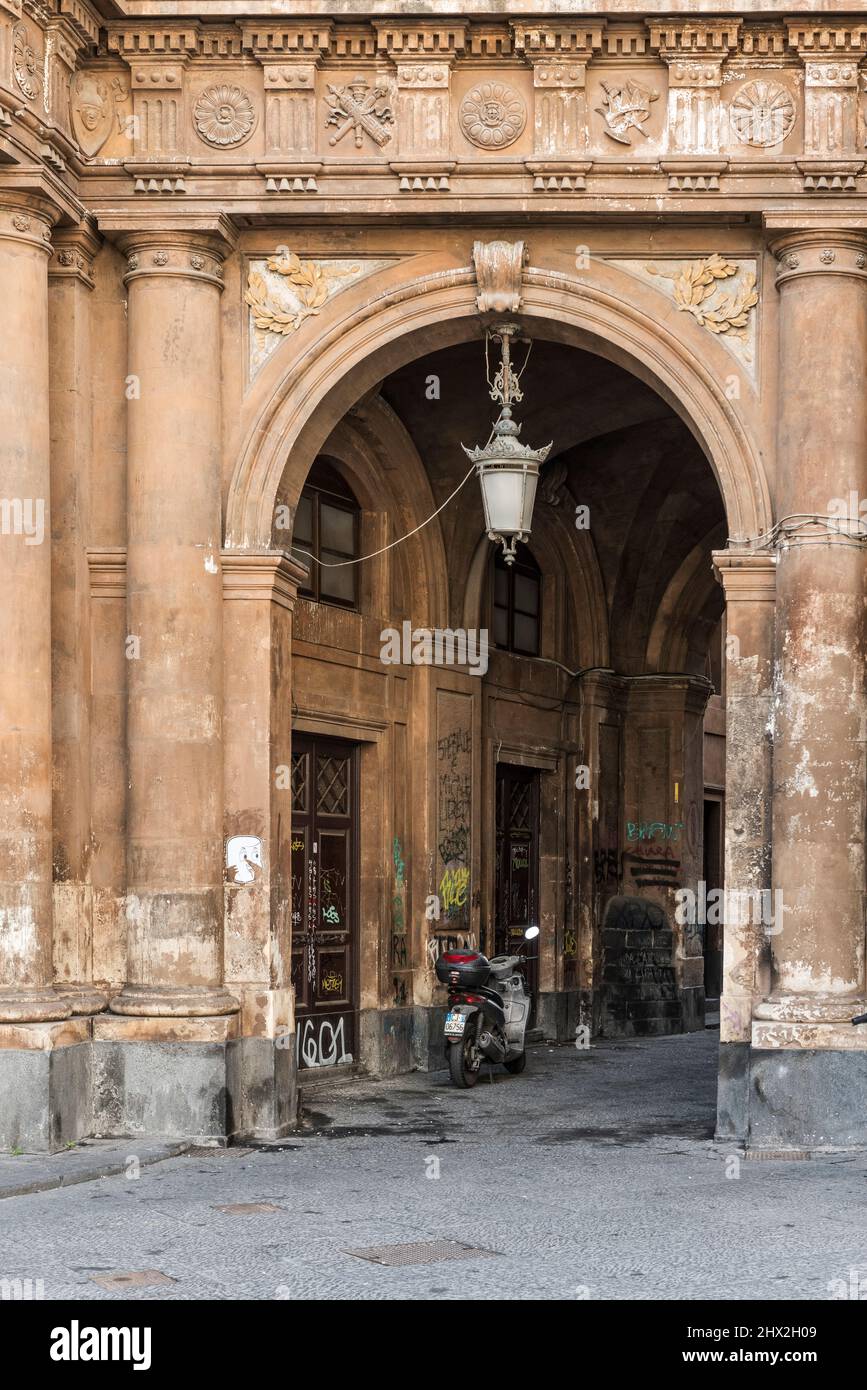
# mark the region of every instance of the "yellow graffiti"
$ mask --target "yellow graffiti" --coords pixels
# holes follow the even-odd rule
[[[445,871],[439,884],[439,893],[443,911],[447,912],[454,908],[460,908],[466,905],[468,892],[469,878],[469,868],[463,867]]]
[[[571,957],[577,953],[577,940],[573,928],[567,927],[565,931],[564,940],[564,954]]]

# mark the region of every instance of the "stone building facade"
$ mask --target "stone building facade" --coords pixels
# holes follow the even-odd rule
[[[489,0],[437,5],[193,0],[0,0],[0,1144],[52,1149],[88,1133],[276,1137],[291,1129],[304,1071],[359,1064],[385,1074],[438,1064],[443,998],[432,967],[449,944],[504,949],[532,917],[542,928],[533,974],[537,1024],[551,1038],[703,1027],[711,919],[679,910],[686,889],[702,905],[725,800],[725,909],[719,1136],[761,1147],[865,1143],[867,1035],[848,1022],[864,1004],[864,501],[867,494],[867,19],[821,3],[607,5],[529,0],[513,21]],[[476,483],[459,446],[484,443],[493,415],[484,373],[486,337],[507,316],[530,346],[517,413],[526,443],[554,445],[542,472],[530,542],[511,569],[495,562]],[[489,634],[486,661],[431,659],[417,633]]]

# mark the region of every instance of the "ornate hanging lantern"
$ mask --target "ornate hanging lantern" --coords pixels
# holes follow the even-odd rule
[[[524,398],[519,382],[529,357],[531,343],[527,340],[527,354],[520,372],[516,373],[511,362],[511,346],[519,331],[516,324],[503,324],[486,335],[486,366],[490,339],[501,346],[501,360],[499,369],[492,381],[489,366],[487,374],[491,399],[503,406],[487,444],[473,449],[461,446],[476,467],[482,493],[487,533],[490,540],[502,543],[506,564],[513,564],[517,543],[529,538],[540,466],[548,456],[552,443],[536,451],[519,441],[520,425],[513,420],[511,406]]]

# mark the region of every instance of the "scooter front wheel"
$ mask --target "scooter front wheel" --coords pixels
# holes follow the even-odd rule
[[[475,1029],[470,1029],[461,1040],[449,1044],[448,1061],[451,1080],[458,1088],[471,1088],[476,1084],[479,1074],[480,1062],[475,1045]]]
[[[524,1071],[527,1059],[525,1050],[520,1055],[512,1059],[505,1061],[504,1065],[509,1073],[514,1074],[518,1074]]]

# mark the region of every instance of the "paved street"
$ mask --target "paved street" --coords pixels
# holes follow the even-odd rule
[[[443,1073],[406,1076],[386,1082],[349,1082],[317,1096],[305,1131],[277,1151],[198,1151],[142,1166],[138,1177],[115,1176],[0,1201],[0,1278],[42,1279],[46,1298],[477,1299],[675,1298],[828,1299],[830,1281],[867,1276],[862,1217],[867,1157],[843,1155],[801,1161],[745,1160],[737,1167],[712,1141],[717,1033],[595,1045],[590,1049],[535,1047],[524,1076],[485,1075],[473,1091],[457,1092]],[[454,1241],[495,1253],[430,1264],[384,1265],[347,1253],[371,1247]],[[110,1286],[113,1274],[158,1270],[163,1282]],[[252,1205],[263,1210],[220,1211]]]

